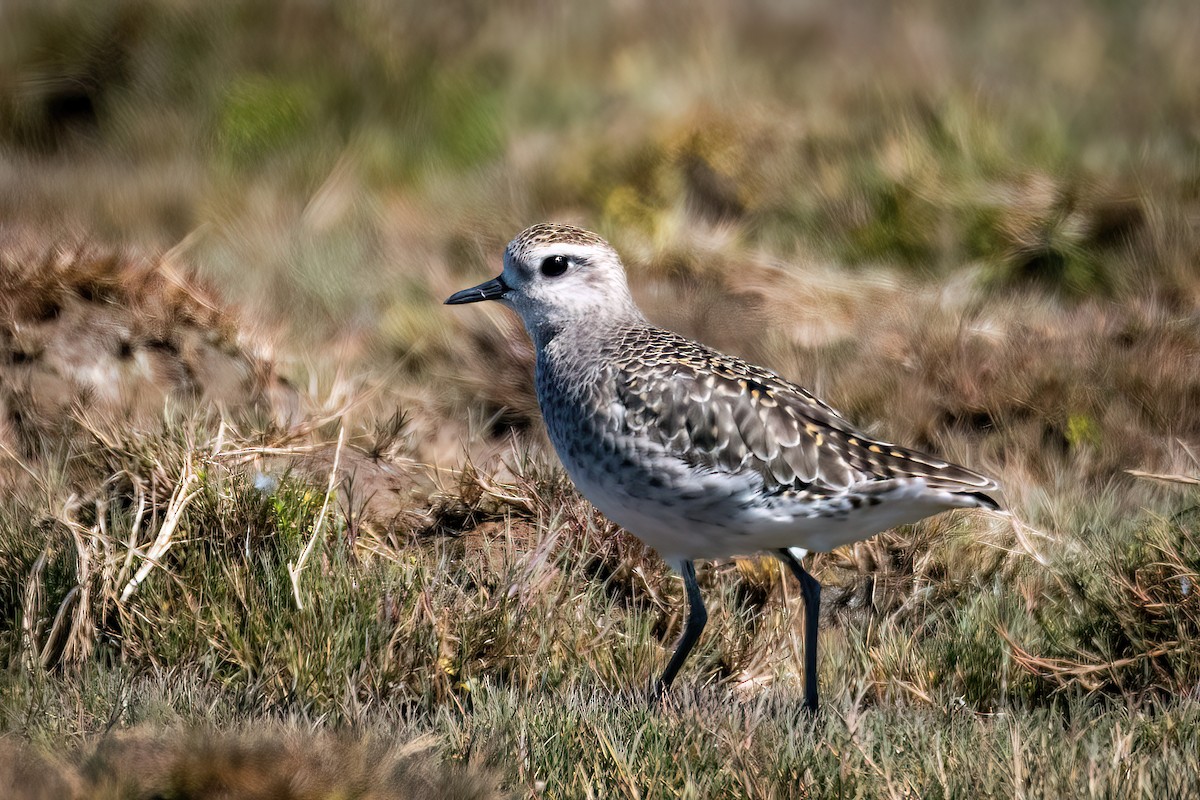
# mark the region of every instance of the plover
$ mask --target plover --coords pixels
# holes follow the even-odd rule
[[[951,508],[999,508],[986,493],[998,489],[994,480],[955,464],[866,436],[808,390],[771,372],[649,323],[633,301],[620,256],[603,238],[586,230],[561,224],[538,224],[517,235],[506,247],[501,276],[448,297],[447,305],[496,300],[520,315],[536,349],[536,387],[539,404],[553,445],[575,486],[598,510],[653,548],[684,580],[689,608],[682,635],[653,692],[659,698],[671,685],[706,624],[707,614],[696,580],[694,560],[772,551],[799,580],[805,605],[805,706],[817,709],[817,635],[821,586],[801,565],[808,551],[826,551]]]

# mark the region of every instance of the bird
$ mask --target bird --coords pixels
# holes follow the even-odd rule
[[[990,494],[999,490],[996,480],[945,460],[870,437],[807,389],[772,372],[650,323],[633,300],[621,256],[602,237],[583,228],[544,222],[521,231],[506,247],[500,276],[447,297],[448,306],[494,300],[518,314],[535,348],[535,385],[539,407],[555,451],[576,488],[600,512],[652,548],[683,579],[688,607],[682,632],[666,667],[650,691],[659,700],[668,692],[709,619],[696,578],[695,561],[769,552],[782,561],[799,582],[805,608],[804,655],[804,708],[818,709],[817,648],[821,585],[801,563],[809,552],[823,552],[950,509],[1000,509]]]

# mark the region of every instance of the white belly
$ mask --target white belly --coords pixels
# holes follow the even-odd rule
[[[756,475],[742,476],[686,469],[690,473],[683,485],[675,481],[658,491],[649,492],[638,486],[638,497],[610,475],[597,475],[578,465],[567,465],[568,471],[580,492],[604,515],[646,543],[666,559],[719,558],[794,547],[823,552],[966,503],[956,501],[939,492],[929,492],[921,479],[897,484],[895,490],[880,495],[879,504],[836,511],[837,497],[823,504],[764,501],[762,482]]]
[[[578,420],[564,410],[588,403],[588,398],[554,397],[552,384],[543,386],[539,378],[539,393],[550,437],[565,468],[581,493],[606,516],[668,559],[718,558],[789,548],[824,551],[867,538],[885,530],[952,508],[978,505],[971,497],[930,490],[922,478],[874,481],[826,492],[824,497],[781,493],[763,485],[763,475],[753,469],[726,471],[693,464],[670,452],[654,438],[613,433],[620,425]],[[614,407],[610,414],[619,418],[622,409]]]

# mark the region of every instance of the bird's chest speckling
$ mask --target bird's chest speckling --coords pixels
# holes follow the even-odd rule
[[[539,403],[551,440],[564,464],[573,476],[577,473],[594,474],[617,471],[621,466],[623,451],[627,444],[620,435],[619,424],[613,402],[615,391],[612,374],[599,363],[585,363],[556,360],[552,354],[540,357],[537,366],[537,383]]]
[[[714,486],[707,470],[699,473],[678,457],[667,454],[660,443],[631,431],[624,418],[626,411],[616,387],[621,378],[619,366],[610,359],[582,360],[556,359],[553,349],[539,356],[537,371],[539,401],[550,438],[567,472],[581,492],[611,518],[624,524],[621,511],[633,506],[648,514],[678,514],[687,507],[702,506],[706,509],[714,502],[722,504],[740,488],[741,481],[724,481]]]

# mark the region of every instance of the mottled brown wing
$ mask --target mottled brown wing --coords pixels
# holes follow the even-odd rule
[[[684,460],[719,471],[755,470],[761,474],[767,487],[839,489],[864,481],[923,476],[931,487],[954,491],[986,491],[997,487],[990,479],[939,459],[870,439],[854,429],[845,419],[806,390],[769,371],[673,335],[665,340],[660,332],[654,339],[626,337],[617,383],[618,396],[625,408],[624,425],[633,433],[650,437]]]

